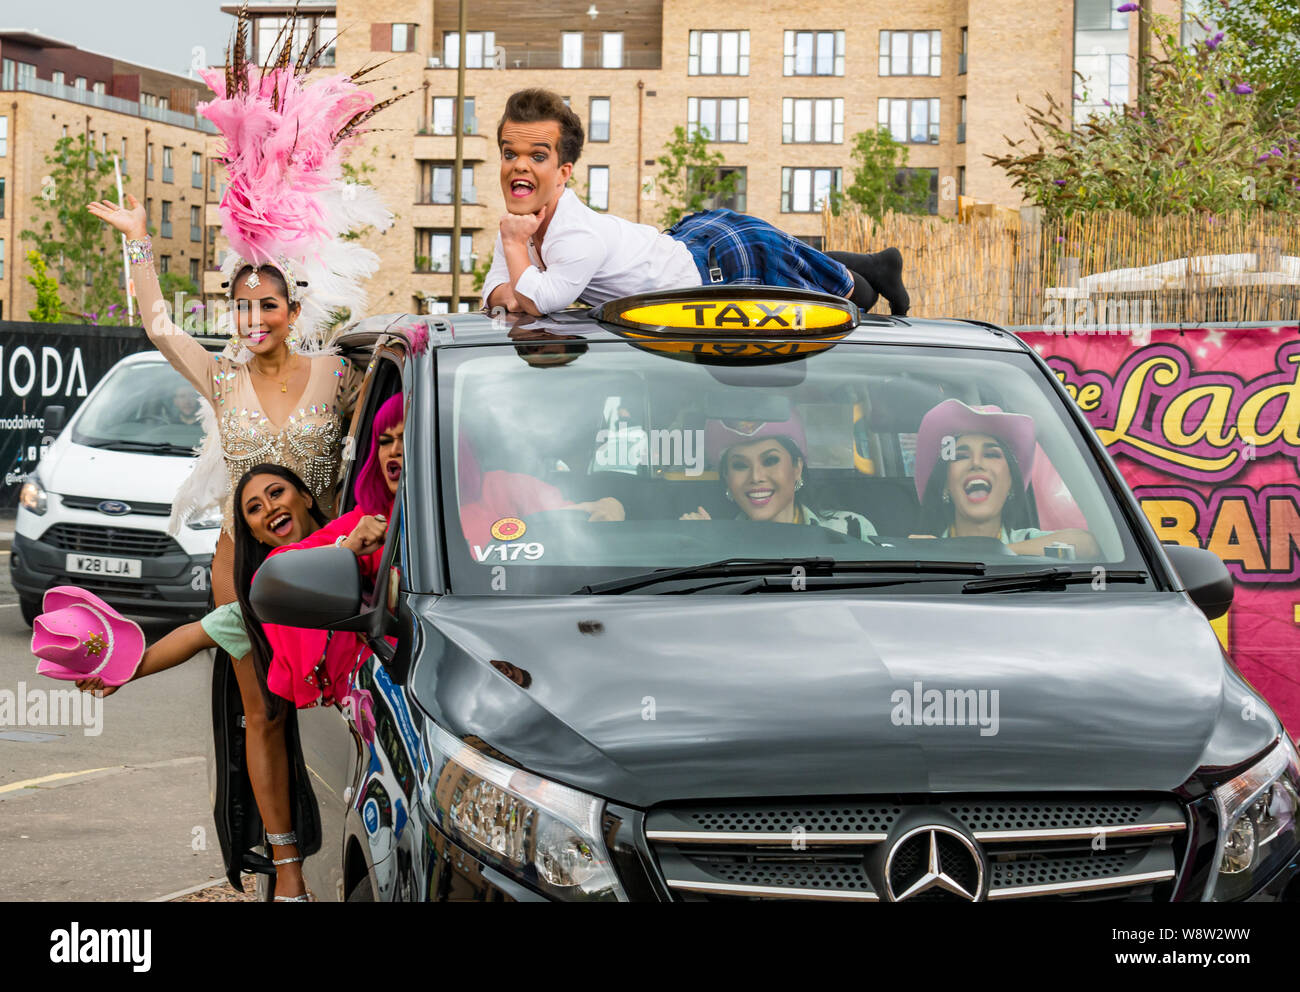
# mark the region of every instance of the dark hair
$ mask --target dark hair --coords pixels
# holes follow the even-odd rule
[[[929,479],[921,505],[921,532],[940,537],[955,522],[955,509],[951,502],[945,503],[941,498],[947,483],[947,463],[939,456]],[[1003,505],[1001,517],[1003,527],[1009,531],[1028,525],[1028,500],[1021,471],[1014,454],[1007,442],[997,439],[1002,447],[1010,474],[1010,485],[1007,502]]]
[[[560,126],[560,137],[557,150],[560,165],[576,163],[581,153],[585,138],[582,122],[576,113],[554,92],[539,88],[531,88],[514,92],[508,99],[497,129],[497,140],[500,147],[504,124],[508,121],[521,124],[554,121]]]
[[[806,470],[807,461],[802,451],[792,438],[782,435],[777,435],[770,438],[778,442],[787,451],[793,464],[801,463]],[[726,463],[731,449],[746,442],[741,441],[731,445],[723,451],[718,463],[719,471],[719,477],[723,483],[724,493],[730,490],[727,484],[727,467]],[[815,513],[823,513],[823,508],[819,505],[814,505],[810,498],[796,495],[795,500],[796,505],[801,503],[808,506]],[[758,440],[767,440],[768,438],[761,438]]]
[[[269,691],[267,680],[271,650],[263,628],[252,609],[250,597],[253,577],[266,558],[271,548],[254,537],[242,511],[242,495],[247,484],[255,475],[268,474],[282,478],[305,496],[311,496],[310,491],[298,475],[288,468],[273,463],[262,463],[251,468],[242,475],[234,488],[234,577],[237,600],[252,649],[252,660],[266,704],[268,715],[273,717],[281,713],[285,700]],[[329,522],[316,498],[312,497],[308,512],[319,527]]]

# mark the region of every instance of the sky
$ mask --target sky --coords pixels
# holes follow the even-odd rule
[[[108,0],[47,0],[43,3],[3,3],[4,13],[0,13],[0,28],[32,30],[97,53],[189,76],[196,46],[204,49],[199,55],[204,66],[224,62],[224,53],[235,18],[220,11],[222,0],[130,0],[129,4]]]

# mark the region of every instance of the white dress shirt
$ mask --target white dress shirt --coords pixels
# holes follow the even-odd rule
[[[530,243],[528,250],[530,265],[516,282],[516,292],[532,300],[542,314],[560,310],[580,299],[592,305],[635,294],[657,290],[699,287],[703,283],[689,248],[650,225],[634,223],[613,215],[595,211],[583,204],[571,189],[566,189],[558,199],[541,247],[541,258]],[[501,235],[497,235],[493,263],[483,285],[484,304],[496,287],[511,281]]]

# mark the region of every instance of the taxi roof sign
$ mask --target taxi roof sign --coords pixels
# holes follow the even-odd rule
[[[617,299],[603,304],[594,316],[602,322],[643,334],[683,337],[827,338],[842,337],[858,325],[858,308],[848,300],[830,294],[779,287],[722,285],[695,289],[660,291]]]

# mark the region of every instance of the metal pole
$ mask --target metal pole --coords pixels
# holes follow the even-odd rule
[[[453,179],[453,232],[451,250],[452,272],[452,289],[449,311],[454,313],[458,312],[460,300],[460,278],[461,270],[460,249],[462,222],[461,210],[462,190],[465,82],[466,64],[466,31],[467,13],[466,0],[459,0],[458,23],[458,53],[456,110],[454,117],[456,123],[454,172]]]
[[[124,281],[128,303],[128,324],[132,326],[134,319],[133,299],[134,287],[130,273],[125,234],[121,234]],[[114,168],[117,194],[119,201],[119,207],[125,209],[125,203],[119,157],[115,153],[114,158]]]

